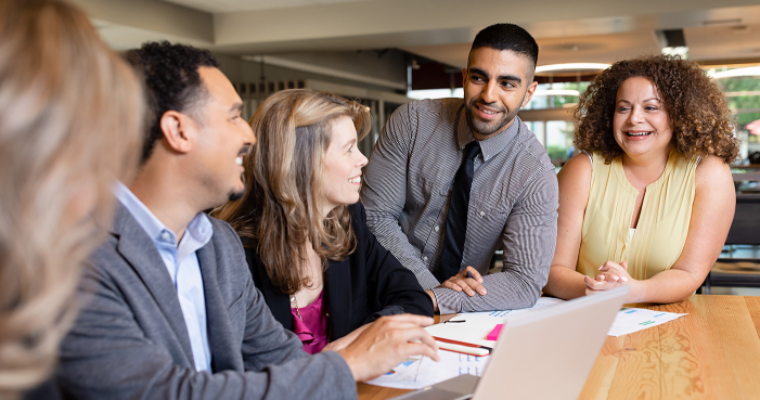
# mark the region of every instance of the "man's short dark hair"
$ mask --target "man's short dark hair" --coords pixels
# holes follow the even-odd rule
[[[524,29],[514,24],[502,23],[489,26],[480,31],[476,36],[473,42],[470,52],[481,47],[487,47],[502,51],[509,50],[529,57],[533,63],[534,68],[537,64],[538,54],[539,48],[534,38]]]
[[[185,112],[192,109],[199,101],[203,99],[206,92],[198,72],[199,67],[219,67],[218,63],[208,50],[197,49],[191,46],[164,42],[147,42],[138,49],[130,50],[127,54],[127,59],[135,68],[143,80],[149,105],[145,125],[147,129],[140,162],[144,164],[150,157],[157,141],[163,136],[160,125],[160,119],[165,112],[170,110]]]

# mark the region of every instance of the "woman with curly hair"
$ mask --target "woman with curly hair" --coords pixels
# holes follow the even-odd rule
[[[367,227],[364,207],[358,203],[362,169],[368,159],[357,149],[357,139],[366,135],[370,127],[370,115],[366,107],[331,94],[300,89],[280,91],[269,97],[259,108],[250,121],[258,142],[246,159],[244,179],[247,191],[242,199],[229,203],[218,212],[218,217],[229,222],[241,237],[254,282],[261,291],[275,318],[286,328],[296,333],[303,342],[304,350],[312,354],[324,350],[339,350],[349,344],[379,316],[406,313],[433,316],[432,300],[422,289],[413,274],[379,243]]]
[[[702,283],[719,255],[731,224],[735,206],[735,192],[729,165],[737,156],[738,144],[734,136],[730,112],[720,88],[693,62],[665,56],[650,56],[616,63],[595,79],[581,98],[576,113],[577,127],[575,144],[581,152],[569,160],[558,176],[560,192],[557,247],[545,293],[567,299],[592,294],[626,284],[632,286],[626,302],[644,302],[667,303],[681,300],[692,294]]]

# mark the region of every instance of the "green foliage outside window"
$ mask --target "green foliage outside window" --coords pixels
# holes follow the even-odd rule
[[[726,97],[729,103],[729,107],[733,110],[738,110],[737,121],[737,130],[745,130],[747,124],[760,119],[760,95],[749,95],[747,96],[738,96]],[[736,79],[725,79],[719,81],[726,93],[739,92],[760,92],[760,78],[740,78]],[[756,135],[749,135],[748,142],[760,142],[760,136]],[[741,110],[752,110],[756,112],[741,112]]]

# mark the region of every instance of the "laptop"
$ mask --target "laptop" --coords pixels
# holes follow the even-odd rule
[[[538,309],[532,312],[519,314],[505,320],[503,329],[491,355],[491,359],[481,377],[464,375],[394,398],[400,400],[456,400],[529,399],[576,400],[579,395],[605,341],[608,332],[630,288],[626,285],[606,292],[583,297],[554,306]]]

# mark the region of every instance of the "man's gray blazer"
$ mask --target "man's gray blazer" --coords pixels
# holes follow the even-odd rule
[[[118,202],[112,235],[89,258],[80,287],[81,311],[72,329],[62,343],[61,362],[55,377],[66,398],[87,399],[331,399],[356,398],[356,386],[347,363],[336,352],[326,352],[313,356],[304,353],[299,339],[276,322],[258,289],[253,284],[240,240],[232,228],[224,222],[210,218],[215,233],[209,243],[197,252],[204,286],[212,373],[195,371],[191,347],[176,291],[164,263],[151,239],[126,209]]]

